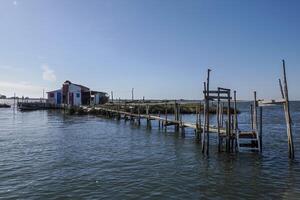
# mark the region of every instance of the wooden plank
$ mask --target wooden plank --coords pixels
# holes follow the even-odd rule
[[[232,99],[232,97],[230,97],[220,96],[219,99],[221,100],[225,100]],[[214,100],[218,99],[218,96],[208,96],[209,100]]]
[[[221,91],[215,90],[210,90],[208,93],[211,94],[219,94],[217,93],[222,94],[227,94],[227,90],[225,91],[219,90]],[[203,91],[203,93],[207,93],[207,92],[208,91]]]

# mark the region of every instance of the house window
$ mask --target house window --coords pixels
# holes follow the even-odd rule
[[[54,93],[51,93],[49,94],[50,98],[54,98]]]
[[[80,93],[77,93],[76,96],[78,98],[80,98]]]

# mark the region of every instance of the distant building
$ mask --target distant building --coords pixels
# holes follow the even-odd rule
[[[88,87],[82,85],[71,83],[73,82],[66,80],[63,84],[61,89],[56,90],[48,92],[47,91],[48,97],[48,102],[57,105],[63,104],[68,105],[74,106],[87,105],[94,105],[106,103],[108,101],[108,97],[107,93],[103,92],[99,92],[90,90]]]
[[[5,95],[1,95],[0,93],[0,99],[6,99],[6,96]]]

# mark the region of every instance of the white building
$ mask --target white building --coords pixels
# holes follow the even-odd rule
[[[108,99],[107,93],[103,92],[91,91],[88,87],[81,85],[75,84],[69,81],[65,81],[62,86],[62,89],[60,89],[48,92],[48,102],[54,104],[62,104],[74,106],[89,105],[94,105],[106,103]]]

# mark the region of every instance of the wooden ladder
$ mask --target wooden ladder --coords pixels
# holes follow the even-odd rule
[[[260,151],[261,146],[260,148],[259,136],[257,132],[258,131],[238,131],[237,134],[237,147],[239,152],[248,151],[252,151],[250,152],[256,151]]]

